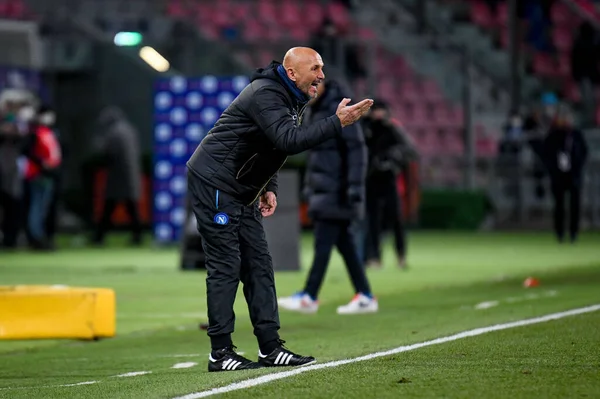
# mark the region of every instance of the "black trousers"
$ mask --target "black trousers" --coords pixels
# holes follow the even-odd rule
[[[367,201],[368,223],[368,232],[366,236],[366,244],[365,249],[366,260],[381,260],[381,236],[384,229],[384,221],[391,221],[394,233],[394,240],[396,251],[399,257],[404,258],[406,255],[406,238],[405,229],[401,212],[401,199],[398,193],[395,180],[392,178],[386,179],[369,179],[367,183]]]
[[[263,347],[266,343],[279,339],[278,331],[280,326],[272,260],[269,252],[258,203],[248,206],[237,199],[202,182],[191,173],[188,173],[188,187],[206,259],[205,263],[207,272],[206,285],[209,326],[207,332],[214,350],[231,345],[231,334],[234,330],[235,316],[233,307],[240,280],[243,284],[243,291],[248,307],[250,317],[259,346]]]
[[[370,294],[371,290],[363,267],[358,255],[355,238],[352,230],[350,221],[324,220],[314,220],[315,246],[315,253],[312,266],[307,279],[304,291],[316,299],[321,286],[328,266],[332,250],[334,245],[337,247],[344,260],[348,272],[356,293],[361,293]]]
[[[124,203],[126,210],[131,221],[132,242],[137,243],[141,242],[141,225],[138,210],[136,203],[133,199],[125,199],[121,201],[120,200],[107,198],[105,201],[100,222],[99,222],[94,241],[98,243],[102,243],[108,230],[111,228],[111,217],[116,208],[119,203]]]
[[[4,192],[0,192],[0,207],[2,210],[3,215],[1,229],[4,237],[3,240],[2,245],[9,248],[14,248],[17,244],[18,234],[20,230],[22,219],[21,208],[19,199]]]
[[[579,232],[581,197],[581,184],[567,177],[556,176],[551,180],[552,191],[554,199],[554,228],[557,238],[562,241],[565,233],[565,200],[566,194],[569,193],[569,231],[571,240],[575,240]]]

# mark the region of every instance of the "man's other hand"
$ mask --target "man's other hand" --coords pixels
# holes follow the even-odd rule
[[[276,195],[272,192],[268,191],[260,197],[259,208],[263,217],[269,217],[274,213],[277,206],[277,202]]]
[[[336,114],[340,120],[342,127],[345,127],[354,123],[367,113],[373,104],[373,100],[369,99],[365,99],[358,103],[351,106],[346,106],[351,100],[345,97],[339,104],[337,109]]]

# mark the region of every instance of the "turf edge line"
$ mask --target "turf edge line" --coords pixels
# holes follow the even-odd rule
[[[231,384],[221,387],[177,397],[172,399],[197,399],[248,388],[268,383],[274,381],[294,376],[306,372],[345,365],[414,350],[429,346],[455,341],[460,339],[482,335],[491,332],[542,323],[582,314],[594,312],[600,310],[600,304],[590,306],[528,319],[473,329],[452,335],[414,344],[398,347],[390,350],[378,352],[354,358],[306,366],[283,372],[277,372]]]

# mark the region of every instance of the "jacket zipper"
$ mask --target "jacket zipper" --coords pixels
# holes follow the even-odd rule
[[[252,205],[261,195],[262,192],[275,175],[278,173],[287,160],[288,157],[286,157],[277,170],[267,181],[263,186],[258,192],[257,196],[246,206],[248,206]],[[299,126],[301,125],[300,121],[303,114],[308,105],[308,103],[307,102],[300,110],[296,109],[298,113]]]

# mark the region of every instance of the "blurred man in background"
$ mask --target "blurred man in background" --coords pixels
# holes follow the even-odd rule
[[[38,114],[32,106],[32,115],[31,131],[28,137],[24,152],[27,162],[25,177],[29,187],[29,205],[27,223],[30,240],[30,244],[33,249],[50,249],[46,228],[46,220],[54,193],[54,174],[62,162],[62,155],[59,143],[50,126],[54,123],[43,114],[48,112],[45,108]]]
[[[378,301],[373,297],[367,278],[357,251],[353,228],[353,222],[364,217],[365,197],[365,179],[367,164],[367,151],[361,126],[357,123],[342,129],[342,135],[326,141],[311,149],[308,156],[305,183],[305,196],[308,201],[308,212],[314,223],[315,241],[315,253],[312,265],[303,290],[290,297],[280,299],[279,304],[282,308],[305,313],[315,313],[318,309],[318,294],[325,276],[334,244],[343,258],[355,291],[355,296],[349,304],[338,307],[337,314],[352,314],[378,311]],[[333,114],[341,100],[346,97],[351,97],[348,90],[339,82],[331,79],[319,85],[318,96],[311,106],[311,121],[319,121]]]
[[[572,118],[567,108],[561,108],[544,142],[544,155],[550,176],[552,192],[554,199],[554,231],[559,242],[564,242],[565,194],[569,192],[569,219],[570,223],[569,230],[571,242],[575,242],[579,232],[581,197],[583,182],[583,171],[588,153],[586,141],[581,131],[573,127]]]
[[[400,268],[406,268],[406,235],[403,221],[401,197],[398,192],[397,183],[397,176],[406,170],[409,162],[418,156],[416,148],[410,139],[391,119],[389,109],[386,103],[382,101],[375,101],[371,111],[364,121],[366,141],[369,152],[369,158],[367,178],[367,207],[368,231],[366,235],[365,252],[367,267],[381,268],[381,238],[385,222],[389,221],[392,225],[394,233],[394,240],[397,257],[397,263]]]
[[[131,244],[140,245],[142,240],[141,225],[138,209],[138,202],[141,192],[141,177],[140,152],[138,134],[134,127],[129,122],[123,112],[118,107],[107,107],[102,111],[98,120],[98,134],[95,145],[96,149],[105,156],[107,172],[105,198],[102,215],[92,242],[101,246],[104,242],[105,236],[111,225],[111,217],[119,203],[123,203],[130,219],[131,233]]]
[[[543,146],[543,142],[551,128],[559,107],[559,100],[555,93],[548,91],[541,94],[541,102],[525,119],[523,127],[527,140],[529,146],[535,155],[533,169],[533,174],[535,185],[535,193],[536,198],[541,199],[545,197],[544,181],[547,171]]]

